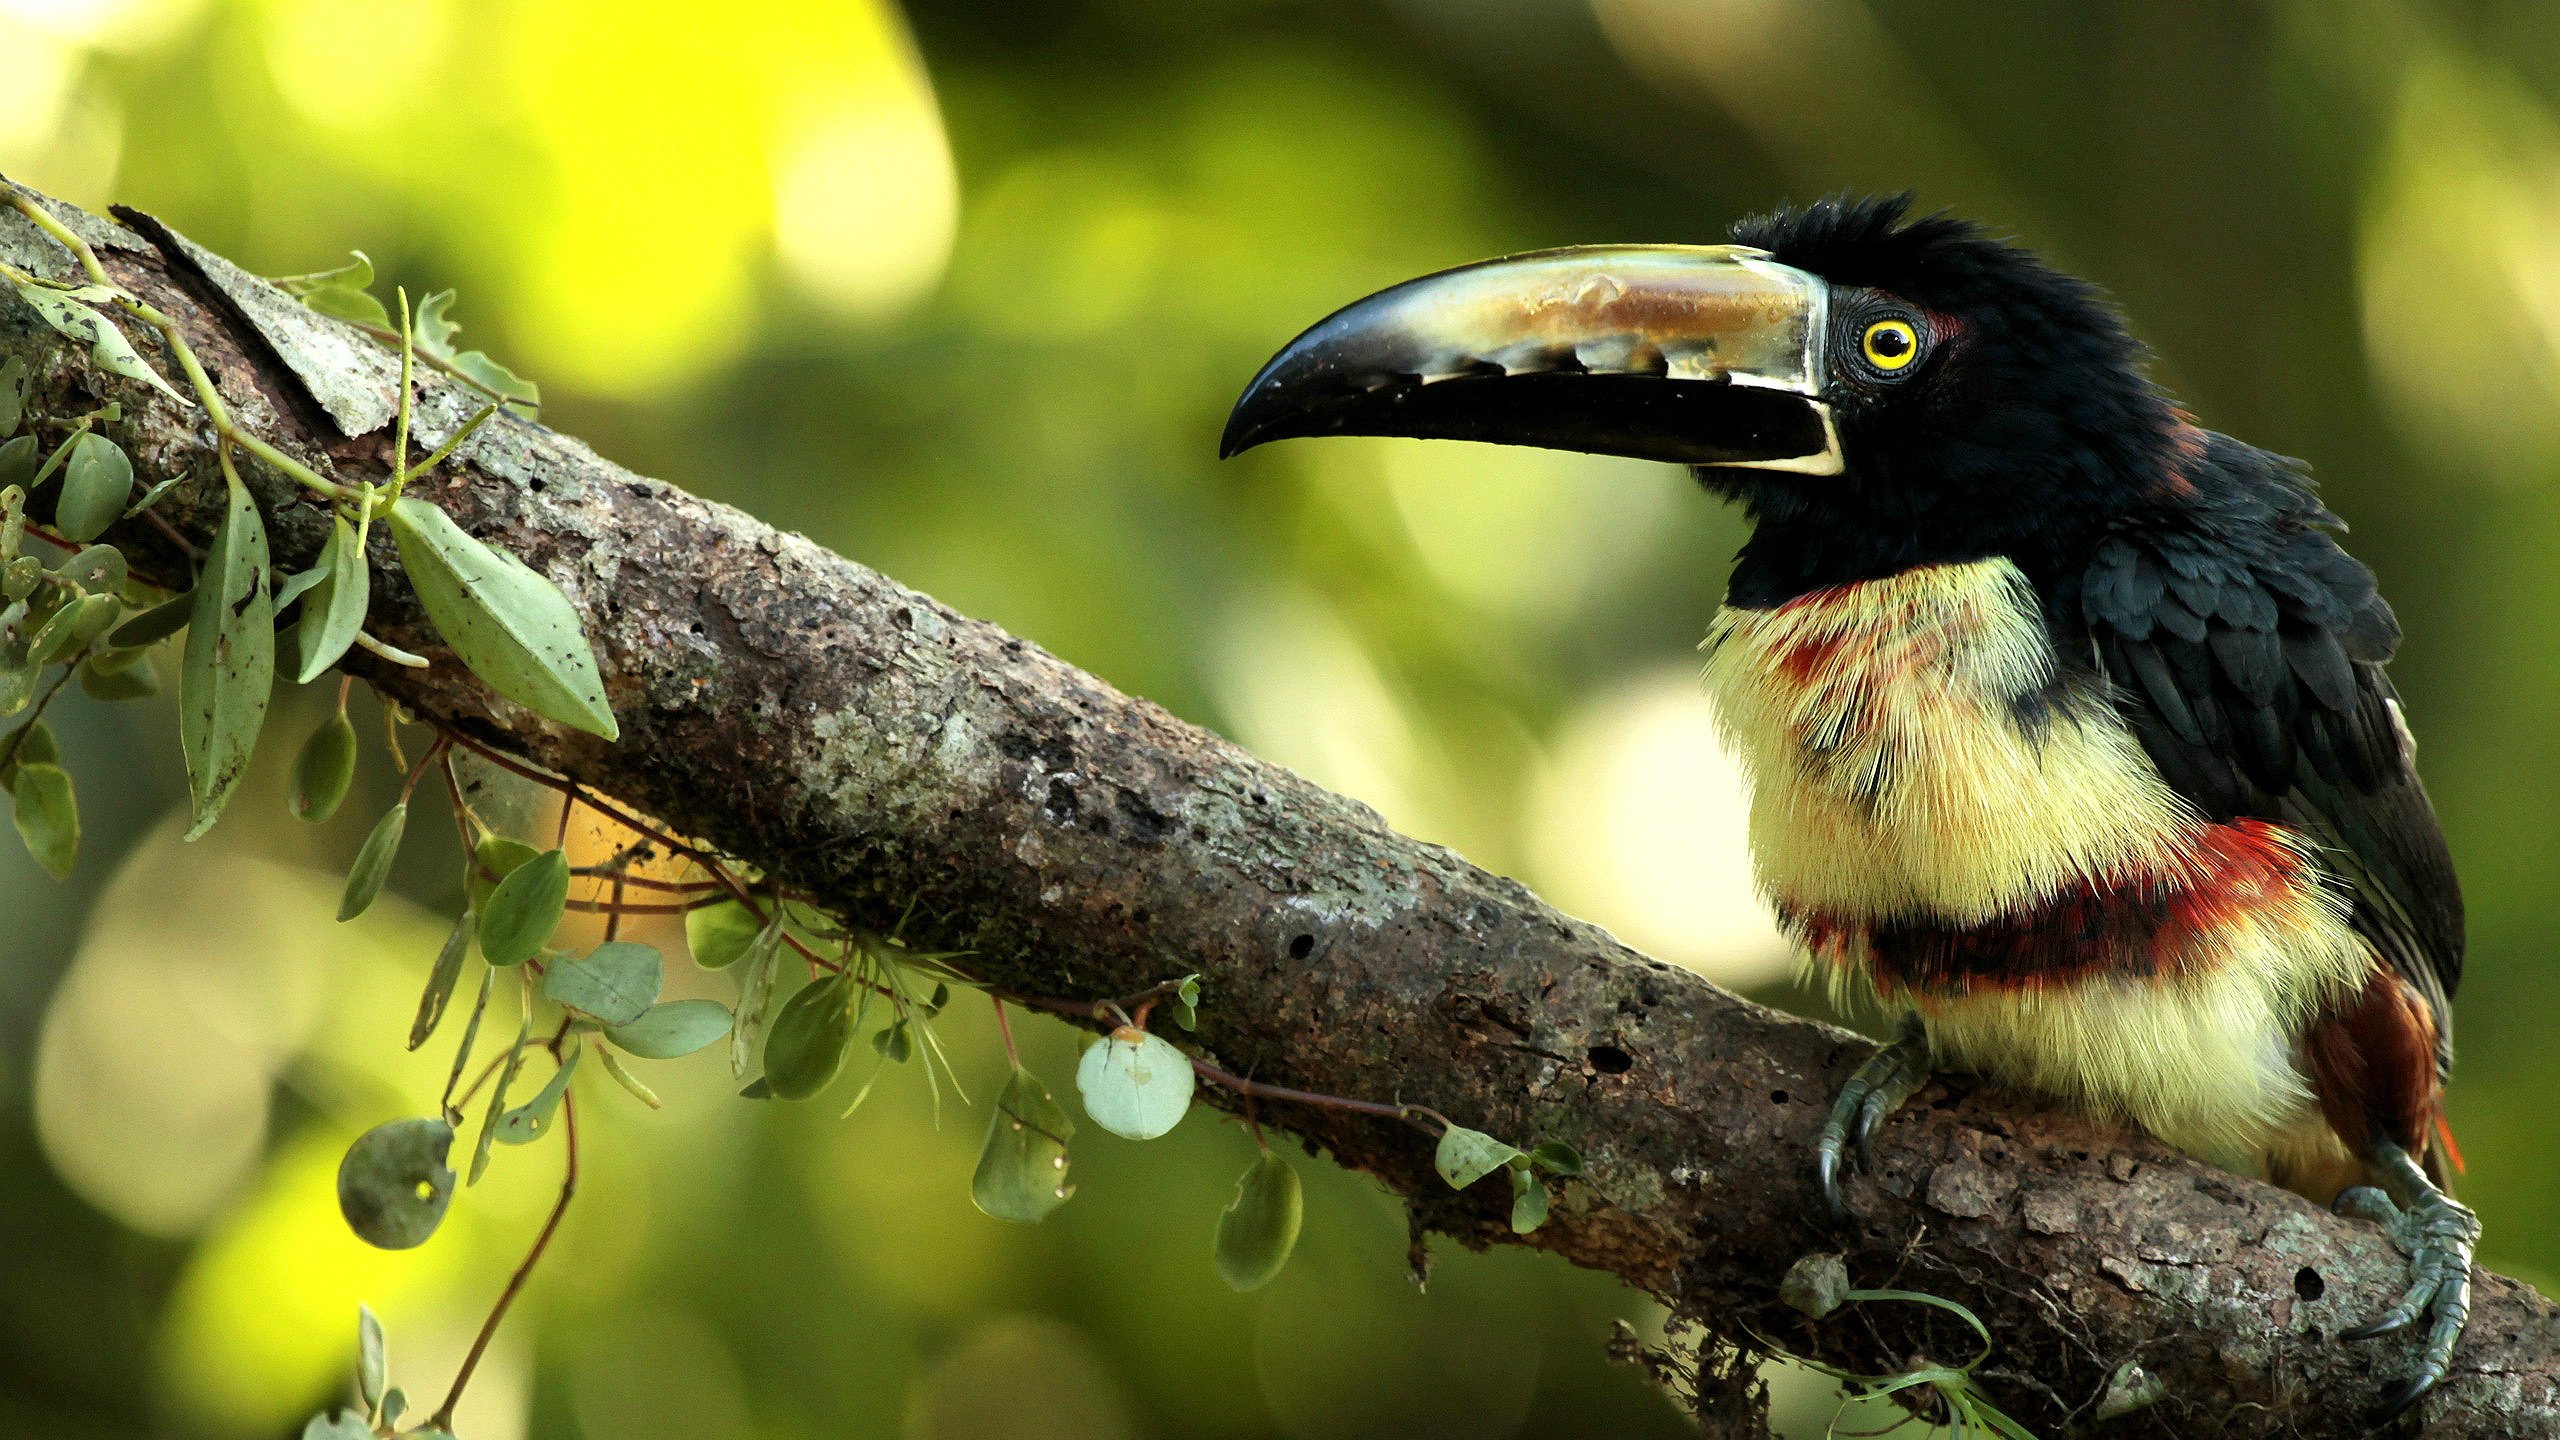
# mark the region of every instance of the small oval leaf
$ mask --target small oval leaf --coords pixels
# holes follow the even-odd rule
[[[1544,1223],[1550,1209],[1550,1195],[1546,1186],[1528,1166],[1515,1166],[1508,1171],[1515,1192],[1510,1222],[1514,1233],[1525,1235],[1532,1232]]]
[[[654,1091],[635,1076],[620,1062],[611,1049],[598,1045],[596,1051],[608,1075],[629,1093],[653,1110],[661,1108],[662,1103]]]
[[[424,1242],[440,1224],[451,1198],[455,1177],[447,1162],[455,1131],[440,1117],[422,1117],[384,1122],[357,1139],[344,1156],[337,1178],[341,1212],[355,1235],[382,1249],[408,1249]]]
[[[605,1037],[625,1052],[644,1059],[671,1059],[699,1051],[728,1035],[733,1021],[728,1009],[714,1000],[694,998],[656,1004],[632,1023],[608,1028]]]
[[[369,1307],[359,1305],[359,1394],[367,1407],[377,1407],[383,1402],[387,1384],[387,1344],[381,1325]]]
[[[801,988],[782,1008],[774,1020],[764,1050],[765,1076],[774,1097],[788,1100],[808,1099],[824,1090],[839,1074],[854,1034],[851,985],[841,974],[831,974]]]
[[[76,584],[92,595],[120,593],[128,578],[128,566],[121,552],[110,544],[92,544],[64,558],[56,565],[54,573]]]
[[[17,764],[11,786],[15,802],[15,825],[31,857],[56,880],[65,879],[74,867],[81,829],[72,775],[56,764],[24,762]]]
[[[688,910],[684,919],[688,946],[696,965],[706,969],[723,969],[747,954],[763,926],[746,906],[733,899]]]
[[[614,740],[619,732],[576,609],[549,578],[463,531],[442,509],[406,495],[392,504],[387,516],[404,569],[436,629],[470,669],[498,693],[552,720]]]
[[[405,828],[408,806],[405,800],[395,805],[382,816],[360,847],[347,879],[337,917],[343,923],[364,913],[378,897],[397,855]]]
[[[350,719],[342,709],[331,713],[306,741],[296,759],[294,786],[290,803],[294,815],[308,823],[321,824],[333,817],[351,786],[357,758],[357,737]]]
[[[655,1001],[663,982],[663,961],[656,947],[629,941],[606,941],[585,955],[559,957],[549,962],[543,977],[542,994],[552,1001],[608,1027],[628,1025],[643,1019]],[[484,927],[483,951],[487,952]],[[493,900],[492,917],[498,908]]]
[[[1188,1111],[1196,1082],[1189,1060],[1167,1041],[1134,1027],[1122,1027],[1086,1050],[1078,1066],[1077,1083],[1087,1114],[1107,1131],[1134,1140],[1153,1139],[1171,1130]]]
[[[1037,1223],[1072,1196],[1073,1187],[1068,1178],[1068,1146],[1075,1129],[1068,1115],[1041,1082],[1028,1071],[1017,1067],[996,1100],[972,1184],[972,1199],[981,1211],[995,1219],[1024,1224]]]
[[[110,650],[93,654],[81,664],[79,671],[81,687],[84,693],[99,701],[116,702],[145,698],[160,693],[161,681],[157,668],[151,663],[148,651],[131,650],[121,651]]]
[[[1508,1164],[1523,1152],[1480,1131],[1452,1125],[1440,1138],[1435,1153],[1435,1169],[1453,1189],[1464,1189],[1482,1177]]]
[[[66,660],[98,641],[118,620],[122,607],[112,595],[86,595],[56,611],[35,636],[29,652],[33,663],[40,667]]]
[[[537,954],[554,933],[563,918],[570,880],[568,859],[563,851],[553,848],[514,868],[494,887],[484,908],[479,940],[482,953],[491,965],[506,967],[518,965]]]
[[[1266,1150],[1238,1182],[1236,1197],[1222,1213],[1216,1229],[1215,1260],[1220,1275],[1235,1291],[1248,1292],[1269,1283],[1283,1269],[1301,1229],[1303,1204],[1300,1181],[1294,1169],[1280,1155]]]
[[[467,886],[470,906],[474,911],[485,913],[487,903],[496,886],[523,864],[540,856],[543,852],[533,846],[493,831],[482,835],[474,847],[472,867]]]
[[[132,463],[120,446],[93,430],[77,436],[65,467],[63,485],[56,507],[56,528],[68,539],[86,543],[105,531],[122,513],[131,495],[133,479]]]
[[[176,634],[189,624],[194,607],[194,594],[192,590],[176,594],[119,625],[110,635],[109,644],[120,649],[139,649]]]

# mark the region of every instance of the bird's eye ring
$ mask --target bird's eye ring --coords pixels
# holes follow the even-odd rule
[[[1920,354],[1919,336],[1912,323],[1905,319],[1893,318],[1874,321],[1863,330],[1861,348],[1865,361],[1879,373],[1890,375],[1906,370]]]

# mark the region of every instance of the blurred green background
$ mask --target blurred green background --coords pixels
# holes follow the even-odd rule
[[[2473,903],[2454,1110],[2494,1267],[2560,1275],[2560,1168],[2545,1163],[2560,987],[2549,816],[2560,812],[2560,568],[2560,9],[2536,1],[1985,4],[1977,0],[982,0],[768,0],[720,7],[610,0],[0,0],[0,170],[76,202],[138,204],[257,271],[306,272],[360,246],[412,293],[458,285],[466,337],[544,383],[547,420],[624,462],[798,529],[1290,765],[1655,950],[1757,994],[1805,1005],[1749,889],[1736,790],[1691,679],[1739,527],[1669,468],[1521,451],[1342,440],[1211,459],[1226,403],[1272,348],[1335,304],[1421,271],[1516,248],[1597,240],[1713,240],[1738,213],[1835,189],[1905,189],[2018,234],[2113,289],[2205,423],[2312,461],[2409,631],[2397,671]],[[865,1110],[739,1105],[712,1057],[654,1067],[662,1114],[600,1089],[587,1106],[589,1183],[461,1416],[466,1437],[1676,1435],[1674,1407],[1599,1355],[1612,1317],[1657,1322],[1614,1283],[1524,1254],[1442,1255],[1425,1291],[1406,1278],[1401,1211],[1373,1185],[1311,1163],[1307,1238],[1279,1283],[1239,1298],[1210,1269],[1208,1233],[1251,1142],[1209,1113],[1144,1151],[1100,1136],[1079,1145],[1077,1200],[1035,1231],[985,1220],[966,1197],[983,1111],[932,1116],[922,1085],[896,1074]],[[279,1436],[344,1389],[359,1298],[389,1324],[395,1377],[430,1404],[550,1197],[556,1150],[511,1152],[425,1250],[386,1256],[344,1236],[329,1181],[339,1150],[369,1123],[430,1107],[450,1039],[403,1054],[408,1007],[459,890],[427,824],[390,905],[335,927],[337,876],[391,781],[318,832],[285,818],[281,769],[327,687],[287,698],[252,787],[211,842],[175,842],[183,784],[166,703],[61,714],[90,829],[67,887],[0,850],[0,1435]],[[980,1102],[1000,1070],[989,1027],[969,1008],[943,1027]],[[1781,1404],[1797,1434],[1821,1433],[1824,1387],[1789,1376]],[[1028,1044],[1063,1085],[1073,1039],[1041,1022]]]

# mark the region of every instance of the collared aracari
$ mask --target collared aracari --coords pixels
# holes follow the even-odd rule
[[[1786,928],[1826,978],[1903,1016],[1903,1033],[1855,1072],[1821,1136],[1815,1178],[1838,1215],[1840,1165],[1940,1065],[1971,1070],[2137,1124],[2197,1157],[2274,1179],[2388,1226],[2412,1260],[2407,1290],[2356,1338],[2430,1321],[2415,1372],[2382,1402],[2395,1415],[2443,1379],[2467,1315],[2477,1220],[2443,1188],[2452,1144],[2441,1113],[2464,931],[2458,887],[2385,666],[2399,628],[2299,464],[2202,428],[2145,375],[2143,349],[2095,288],[1958,219],[1909,217],[1905,198],[1823,202],[1742,222],[1731,245],[1576,247],[1470,265],[1392,287],[1325,318],[1270,360],[1233,410],[1223,454],[1286,437],[1351,434],[1458,438],[1684,462],[1754,522],[1705,643],[1707,691],[1752,783],[1750,826],[1758,878]]]

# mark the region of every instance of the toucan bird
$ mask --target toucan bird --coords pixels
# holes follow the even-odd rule
[[[1457,438],[1679,461],[1754,522],[1702,649],[1719,723],[1752,780],[1751,831],[1758,881],[1812,966],[1903,1018],[1902,1033],[1855,1072],[1822,1131],[1813,1177],[1837,1215],[1843,1159],[1940,1066],[1971,1070],[2139,1125],[2199,1158],[2280,1181],[2386,1225],[2412,1259],[2407,1290],[2357,1337],[2428,1321],[2415,1371],[2381,1403],[2397,1415],[2444,1378],[2467,1315],[2478,1221],[2444,1189],[2454,1151],[2441,1109],[2464,940],[2460,892],[2385,665],[2400,630],[2300,464],[2202,428],[2145,374],[2145,352],[2097,290],[1963,220],[1911,214],[1907,198],[1826,201],[1742,221],[1729,245],[1576,247],[1470,265],[1392,287],[1320,321],[1269,361],[1232,412],[1224,454],[1285,437],[1354,434]]]

